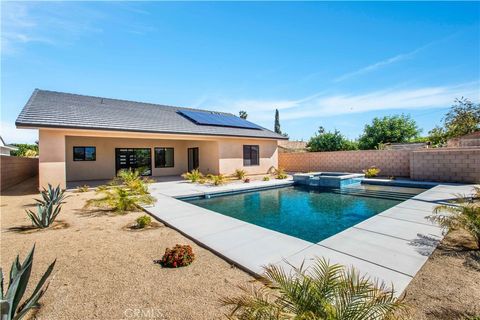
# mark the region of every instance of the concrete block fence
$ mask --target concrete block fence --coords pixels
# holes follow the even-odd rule
[[[0,192],[7,189],[31,177],[38,175],[38,169],[39,167],[37,158],[29,158],[9,156],[0,156],[0,165],[1,169],[0,184]]]
[[[374,166],[381,168],[381,176],[407,177],[415,180],[428,181],[474,183],[480,183],[480,148],[468,148],[455,149],[446,148],[442,149],[404,150],[372,150],[298,153],[279,153],[279,166],[287,171],[292,172],[331,171],[359,173],[364,169]]]

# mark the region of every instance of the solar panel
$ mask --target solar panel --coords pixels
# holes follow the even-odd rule
[[[179,113],[195,123],[199,125],[208,125],[230,127],[242,128],[251,129],[257,129],[261,130],[262,128],[255,124],[241,118],[232,115],[217,113],[215,112],[182,110],[177,112]]]

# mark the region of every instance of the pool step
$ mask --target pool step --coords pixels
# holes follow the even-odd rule
[[[331,190],[332,193],[355,196],[374,198],[385,199],[389,199],[393,200],[404,201],[412,198],[415,194],[399,192],[390,191],[370,190],[351,188],[347,188],[343,189],[335,189]]]

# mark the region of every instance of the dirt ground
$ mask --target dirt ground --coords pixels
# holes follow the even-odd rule
[[[36,248],[32,278],[35,284],[50,262],[57,258],[54,275],[47,292],[41,301],[42,308],[31,316],[40,319],[220,319],[227,310],[220,307],[219,300],[222,296],[234,296],[240,293],[236,286],[254,279],[210,252],[200,247],[174,230],[159,224],[158,228],[142,231],[129,231],[126,227],[144,213],[138,212],[120,215],[82,210],[85,201],[93,196],[93,192],[71,193],[58,218],[61,222],[56,228],[43,231],[20,231],[31,224],[24,211],[31,206],[36,195],[35,182],[33,178],[1,194],[1,265],[7,273],[16,254],[20,253],[22,260],[35,242]],[[463,232],[453,232],[446,238],[407,288],[405,302],[410,305],[411,319],[462,319],[466,315],[480,315],[480,268],[480,261],[469,258],[472,252],[453,245],[453,240],[460,240],[465,247],[474,246]],[[196,261],[188,267],[176,269],[163,269],[152,260],[160,259],[166,247],[171,247],[178,243],[191,245],[196,255]]]
[[[450,231],[406,289],[405,303],[410,306],[410,318],[417,320],[443,319],[447,320],[460,319],[466,319],[467,317],[480,316],[480,252],[476,250],[470,250],[475,248],[475,244],[471,236],[463,230]]]
[[[1,193],[1,265],[6,273],[17,253],[23,259],[35,242],[36,246],[32,276],[35,284],[51,262],[57,258],[54,274],[47,292],[41,300],[42,307],[34,316],[39,319],[219,319],[227,311],[219,306],[219,298],[239,294],[237,286],[253,279],[243,271],[235,268],[209,251],[200,247],[174,230],[162,225],[158,228],[144,231],[129,231],[124,228],[144,212],[138,212],[121,215],[87,212],[82,210],[85,200],[93,197],[93,192],[81,193],[71,193],[58,218],[70,226],[53,230],[20,232],[12,228],[32,225],[24,211],[34,203],[32,199],[37,196],[34,179]],[[160,259],[166,247],[171,247],[178,243],[191,245],[197,258],[191,266],[177,269],[163,269],[152,260]]]

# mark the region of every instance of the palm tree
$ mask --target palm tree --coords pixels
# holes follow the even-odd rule
[[[437,206],[434,210],[433,215],[427,217],[432,221],[437,222],[441,226],[449,230],[461,228],[465,230],[472,235],[476,242],[478,249],[480,249],[480,187],[475,187],[473,196],[470,197],[460,196],[451,204]]]
[[[241,287],[245,294],[239,297],[222,299],[223,304],[231,308],[229,319],[257,319],[274,320],[294,319],[303,320],[310,319],[314,320],[326,319],[330,320],[343,319],[353,320],[358,319],[395,319],[394,312],[402,310],[406,308],[401,299],[395,298],[393,289],[387,290],[384,284],[373,284],[368,278],[361,276],[353,269],[347,269],[340,265],[330,264],[324,259],[318,259],[307,274],[302,264],[299,268],[294,268],[294,274],[288,274],[280,267],[272,265],[265,268],[265,275],[259,280],[265,285],[259,288],[254,286],[250,288]]]

